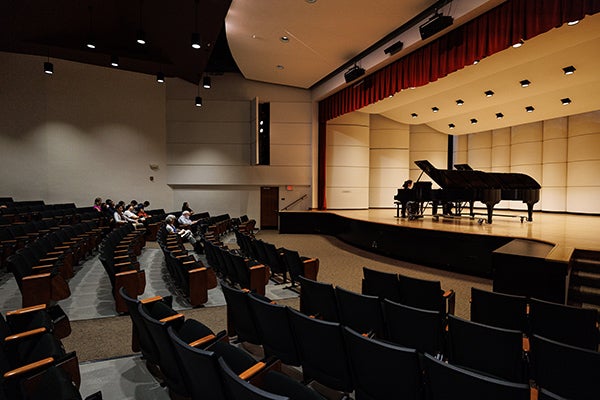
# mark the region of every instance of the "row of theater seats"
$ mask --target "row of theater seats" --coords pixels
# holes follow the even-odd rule
[[[181,237],[176,234],[169,234],[163,224],[158,230],[157,241],[163,253],[167,269],[175,285],[188,301],[192,307],[200,306],[208,301],[208,290],[217,287],[217,281],[216,276],[212,268],[208,268],[190,252],[186,249]]]
[[[126,224],[116,228],[106,235],[99,247],[100,253],[99,258],[108,276],[111,283],[112,291],[115,302],[115,308],[118,313],[126,313],[128,308],[118,292],[119,288],[124,287],[133,295],[143,294],[146,284],[145,271],[141,269],[137,258],[141,253],[146,244],[145,235],[146,230],[140,229],[135,229],[132,224]]]
[[[273,355],[292,365],[301,365],[306,379],[314,379],[327,386],[346,393],[355,390],[357,398],[377,399],[392,398],[394,393],[405,393],[408,398],[421,398],[422,392],[428,392],[431,399],[448,398],[528,398],[530,391],[544,398],[592,399],[597,393],[597,376],[600,366],[600,353],[562,343],[537,335],[524,342],[522,332],[489,326],[449,315],[447,324],[443,324],[438,311],[419,310],[384,299],[382,304],[387,324],[383,339],[373,332],[370,323],[350,315],[339,322],[325,321],[314,315],[307,315],[288,308],[265,302],[262,297],[224,287],[228,308],[230,331],[238,334],[238,339],[263,346],[266,354]],[[340,309],[351,307],[358,312],[360,305],[354,302],[344,305],[343,294],[340,298]],[[302,280],[302,292],[309,291],[306,280]],[[443,354],[439,352],[440,337],[444,338]],[[426,317],[437,313],[437,318],[427,322]],[[417,379],[424,372],[426,377],[424,382]],[[420,395],[415,395],[414,387],[419,388]],[[408,356],[411,360],[408,364],[402,363]],[[363,347],[362,351],[351,346]]]
[[[235,229],[236,241],[242,253],[247,257],[269,267],[271,275],[270,279],[277,283],[283,283],[290,282],[293,289],[298,285],[298,277],[303,276],[309,279],[313,280],[317,279],[319,264],[319,259],[302,256],[296,251],[284,248],[277,248],[275,245],[256,238],[250,233]]]
[[[48,304],[69,297],[71,292],[67,281],[74,276],[74,267],[91,255],[93,250],[96,249],[104,233],[103,229],[93,219],[72,225],[55,225],[49,222],[44,229],[40,229],[36,232],[31,232],[27,235],[28,239],[21,248],[15,242],[14,253],[7,257],[6,262],[9,270],[13,273],[22,295],[22,305],[25,307],[38,304]]]
[[[262,399],[281,400],[290,398],[301,399],[323,399],[317,393],[278,371],[280,367],[280,361],[272,358],[259,361],[241,349],[229,343],[226,331],[215,333],[199,321],[188,319],[171,308],[171,299],[156,297],[142,300],[129,296],[125,290],[121,288],[121,295],[127,302],[132,323],[132,351],[141,352],[146,361],[148,371],[168,389],[171,398],[185,398],[211,400]]]
[[[0,335],[2,342],[0,349],[0,400],[62,400],[67,399],[76,400],[82,398],[79,389],[81,380],[77,356],[75,352],[67,352],[60,340],[69,335],[71,331],[70,322],[60,307],[56,305],[49,307],[44,304],[7,312],[5,316],[0,315]],[[99,392],[85,398],[88,400],[100,400],[103,396]]]

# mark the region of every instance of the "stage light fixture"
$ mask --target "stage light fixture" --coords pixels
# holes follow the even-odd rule
[[[438,107],[432,107],[432,112],[436,113],[440,110],[439,109]]]
[[[160,83],[164,83],[165,79],[164,73],[162,72],[158,72],[156,76],[157,82]]]
[[[449,124],[448,125],[449,129],[454,129],[455,128],[455,124],[451,123]]]
[[[114,54],[111,58],[110,65],[114,67],[118,67],[119,65],[119,57],[115,55]]]
[[[492,97],[495,93],[491,90],[488,90],[484,92],[485,96],[488,97]]]
[[[436,9],[436,12],[428,21],[423,24],[419,26],[419,30],[422,40],[424,40],[436,34],[445,29],[453,24],[453,17],[449,16],[445,16],[440,13]]]
[[[520,40],[512,45],[513,48],[517,48],[521,47],[524,43],[524,42],[521,38]]]
[[[569,26],[573,26],[579,23],[579,20],[573,20],[575,21],[570,21],[566,24]]]
[[[384,48],[384,53],[389,55],[393,55],[401,51],[403,47],[403,42],[401,41],[397,41],[399,42],[396,42],[385,49]]]
[[[136,40],[138,44],[145,45],[146,43],[146,37],[145,33],[141,28],[137,33]]]
[[[201,47],[200,36],[198,32],[195,32],[191,34],[191,47],[195,49],[200,49]]]
[[[503,113],[496,113],[496,119],[502,119],[504,117]]]
[[[530,113],[534,111],[536,109],[532,106],[527,106],[526,107],[525,106],[526,112]]]
[[[411,113],[411,117],[413,118],[417,118],[418,116],[418,114],[416,113]]]
[[[573,74],[576,70],[574,66],[571,65],[571,66],[564,67],[563,70],[565,75],[569,75]]]
[[[198,96],[196,96],[195,99],[195,106],[197,107],[201,107],[202,105],[202,97]]]
[[[354,65],[354,66],[349,69],[349,70],[345,72],[344,76],[346,83],[349,83],[357,79],[365,74],[365,69],[358,66],[359,65]]]
[[[464,103],[465,102],[461,99],[460,99],[456,100],[457,107],[458,106],[462,106]]]
[[[563,105],[567,105],[571,104],[571,99],[569,98],[565,98],[561,99],[561,104]]]
[[[53,73],[53,65],[51,62],[47,61],[48,62],[44,62],[44,72],[47,74],[52,75]]]
[[[95,39],[93,34],[92,23],[92,6],[89,6],[90,21],[89,26],[89,32],[86,43],[86,46],[91,49],[95,49],[96,48]]]
[[[207,76],[206,75],[203,79],[203,88],[208,89],[212,88],[211,87],[211,78]]]
[[[472,118],[471,120],[470,118],[470,123],[473,125],[478,123],[478,120],[474,118]]]
[[[529,80],[525,79],[526,80],[521,80],[520,83],[521,87],[525,88],[529,86],[532,83]]]

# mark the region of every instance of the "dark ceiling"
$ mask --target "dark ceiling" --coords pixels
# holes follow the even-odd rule
[[[38,55],[109,67],[112,56],[118,56],[120,69],[150,74],[161,72],[168,77],[178,77],[197,85],[203,74],[215,74],[238,70],[229,50],[224,29],[224,20],[232,0],[190,0],[170,1],[148,0],[58,0],[50,1],[30,0],[12,1],[4,0],[0,17],[0,51]],[[191,45],[192,32],[200,33],[202,49],[194,49]],[[145,31],[146,45],[135,42],[139,30]],[[86,45],[89,36],[95,41],[96,49],[89,49]]]

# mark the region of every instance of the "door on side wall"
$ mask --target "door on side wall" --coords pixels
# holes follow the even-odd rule
[[[278,217],[279,195],[279,187],[261,187],[261,214],[260,212],[261,229],[278,229]]]

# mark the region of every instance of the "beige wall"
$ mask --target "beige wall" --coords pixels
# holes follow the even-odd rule
[[[171,207],[171,189],[166,185],[165,128],[165,86],[158,85],[153,77],[111,69],[52,59],[55,73],[51,76],[44,74],[41,68],[45,59],[40,57],[0,53],[0,156],[2,167],[0,171],[0,196],[11,196],[17,200],[44,200],[48,203],[74,202],[79,206],[91,206],[95,197],[129,200],[149,200],[153,207]],[[149,168],[150,163],[158,165],[159,169],[154,171]]]

